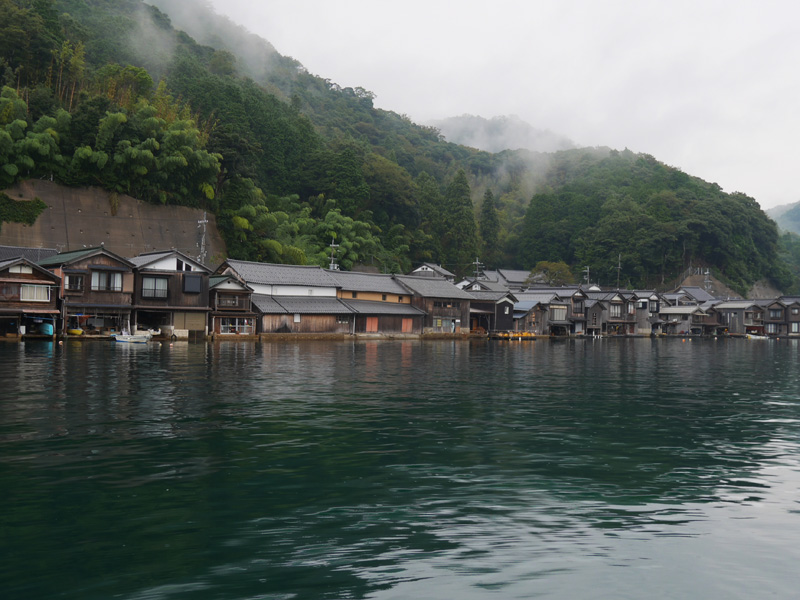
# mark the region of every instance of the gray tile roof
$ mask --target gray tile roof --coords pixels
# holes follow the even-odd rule
[[[424,297],[431,298],[465,299],[470,300],[474,298],[472,295],[458,288],[453,284],[443,279],[431,277],[399,276],[394,277],[404,286],[414,293]]]
[[[33,262],[37,262],[41,260],[59,253],[56,249],[44,248],[36,248],[13,246],[4,246],[0,245],[0,260],[5,260],[22,257],[27,259]]]
[[[226,264],[236,271],[241,278],[250,283],[269,285],[298,285],[314,287],[338,287],[338,282],[325,270],[317,266],[282,265],[227,259]]]
[[[468,291],[476,300],[486,302],[498,302],[506,298],[507,298],[513,302],[516,300],[516,296],[507,291],[492,291],[488,290],[474,291]]]
[[[407,295],[408,291],[394,279],[392,275],[375,274],[347,271],[335,271],[323,270],[328,274],[337,282],[338,286],[344,290],[351,291],[383,293],[387,293],[403,295]]]
[[[380,302],[361,300],[343,300],[342,302],[352,309],[353,312],[358,314],[377,315],[421,316],[426,313],[408,304],[385,302]]]
[[[352,310],[339,299],[331,297],[295,296],[273,296],[276,302],[284,308],[287,313],[312,314],[351,314]]]
[[[714,296],[706,291],[706,290],[698,286],[683,286],[679,289],[699,302],[703,302],[714,299]]]
[[[263,314],[285,314],[288,312],[282,306],[275,301],[273,296],[258,294],[252,294],[251,299],[252,304],[257,310]]]

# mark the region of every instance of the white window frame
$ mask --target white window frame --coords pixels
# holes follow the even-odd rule
[[[49,302],[51,298],[51,291],[49,286],[28,284],[21,284],[20,289],[20,301],[27,302]]]

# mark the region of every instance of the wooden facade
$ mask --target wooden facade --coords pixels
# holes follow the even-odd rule
[[[60,278],[53,273],[22,257],[0,261],[0,337],[14,337],[28,335],[54,336],[56,332],[57,320],[60,312],[57,304],[59,296]]]
[[[107,250],[101,247],[59,254],[43,260],[39,264],[59,276],[61,281],[62,315],[62,331],[80,332],[84,334],[120,332],[129,326],[134,285],[133,263]]]
[[[209,331],[216,336],[247,336],[256,334],[256,323],[258,316],[254,311],[252,305],[252,289],[244,283],[231,276],[214,276],[209,279],[209,286],[210,316]]]

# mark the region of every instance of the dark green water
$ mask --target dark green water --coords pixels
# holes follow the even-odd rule
[[[800,585],[800,344],[793,342],[620,339],[594,342],[411,342],[114,346],[110,343],[0,344],[0,599],[282,599],[369,598],[386,599],[569,598],[798,598]]]

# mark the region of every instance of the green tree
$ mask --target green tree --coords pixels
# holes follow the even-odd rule
[[[488,267],[493,268],[500,266],[500,250],[499,243],[500,223],[494,196],[491,190],[487,189],[484,195],[480,215],[480,233],[482,244],[482,250],[481,257],[483,261]]]
[[[568,265],[561,261],[556,262],[544,261],[540,261],[534,266],[526,280],[526,285],[530,285],[536,283],[542,283],[548,286],[561,286],[574,283],[575,279]]]
[[[443,264],[459,276],[468,272],[477,254],[477,235],[470,188],[465,171],[461,168],[446,189],[444,197],[444,213],[441,220],[445,227],[442,245],[444,256]]]

